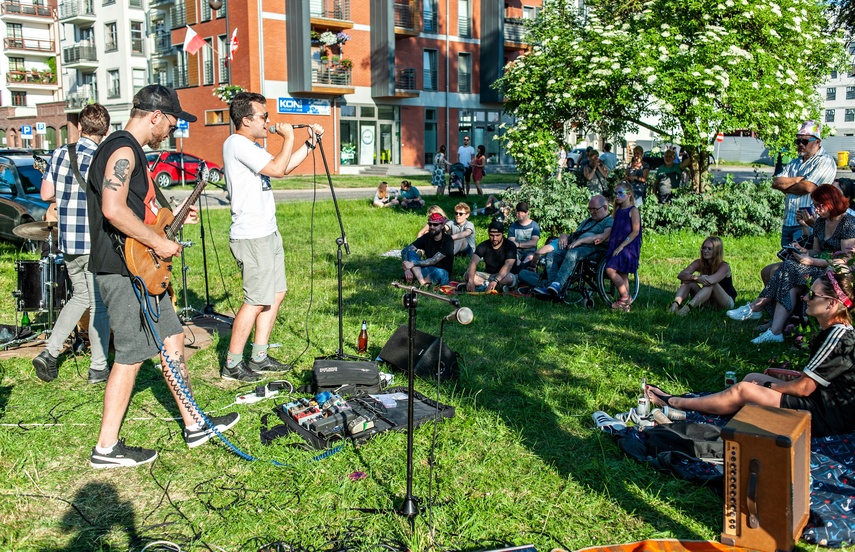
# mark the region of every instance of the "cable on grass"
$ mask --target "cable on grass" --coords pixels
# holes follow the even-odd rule
[[[226,285],[219,257],[218,250],[216,246],[216,241],[212,234],[211,240],[212,245],[224,294],[225,297],[233,318],[236,317],[236,311],[231,302],[231,297]],[[205,201],[205,209],[208,221],[208,227],[213,233],[213,228],[210,219],[210,209],[208,203],[207,193],[204,193]]]

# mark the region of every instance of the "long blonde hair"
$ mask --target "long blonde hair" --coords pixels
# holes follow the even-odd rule
[[[384,199],[388,197],[388,185],[386,181],[380,183],[377,190],[377,197],[380,199]]]
[[[701,247],[708,242],[712,245],[713,253],[712,257],[708,262],[703,256],[703,251],[700,255],[701,267],[700,273],[704,275],[710,275],[715,273],[720,267],[723,262],[723,241],[717,236],[708,236],[702,243]]]
[[[627,196],[631,200],[630,207],[634,207],[635,202],[634,195],[632,188],[628,183],[623,183],[619,185],[623,185],[625,192]],[[616,194],[613,204],[612,214],[613,218],[619,208],[619,201]]]

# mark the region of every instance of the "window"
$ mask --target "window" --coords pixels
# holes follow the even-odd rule
[[[228,0],[223,0],[222,5],[220,9],[216,10],[216,14],[217,18],[223,18],[226,16],[226,12],[228,5]]]
[[[118,46],[117,25],[114,21],[105,25],[105,51],[109,52],[118,50]]]
[[[210,85],[214,84],[213,50],[211,46],[212,42],[212,38],[207,38],[205,41],[208,47],[202,48],[203,76],[203,85]]]
[[[229,125],[229,117],[227,109],[220,109],[218,110],[209,110],[205,111],[205,125]]]
[[[836,87],[828,87],[826,91],[826,100],[827,100],[831,101],[836,100]]]
[[[423,5],[423,31],[427,33],[438,33],[437,4],[436,0],[424,0]]]
[[[846,99],[849,100],[855,99],[855,87],[851,86],[847,86],[849,87],[846,87]]]
[[[523,6],[523,19],[532,19],[532,20],[536,18],[539,12],[538,8],[530,6]]]
[[[472,57],[471,54],[465,53],[461,53],[458,57],[458,93],[471,93],[471,61]]]
[[[132,70],[132,75],[133,93],[135,94],[147,85],[146,70],[141,68],[136,68]]]
[[[118,70],[108,70],[107,73],[108,81],[107,98],[116,98],[120,97],[121,93],[120,79]]]
[[[24,58],[9,57],[9,71],[25,71]]]
[[[437,109],[427,108],[425,110],[425,117],[424,140],[425,148],[424,152],[425,156],[425,164],[432,164],[434,161],[434,157],[438,149],[437,142]]]
[[[204,22],[212,20],[212,10],[209,3],[206,1],[202,1],[201,4],[202,11],[201,16],[201,21]]]
[[[835,111],[834,109],[830,109],[825,111],[825,122],[829,123],[833,123],[835,118]]]
[[[6,43],[7,48],[15,48],[22,49],[24,46],[22,34],[22,24],[14,23],[6,23]]]
[[[855,122],[855,109],[846,109],[845,112],[844,122]]]
[[[423,90],[437,90],[437,50],[424,50],[423,55]]]
[[[134,54],[144,54],[144,39],[143,22],[131,21],[130,23],[131,45],[131,52]]]
[[[220,35],[217,40],[218,66],[219,83],[227,83],[229,79],[229,68],[227,62],[228,51],[227,44],[227,35]]]
[[[11,91],[12,101],[12,106],[23,107],[27,105],[26,96],[26,92],[20,91]]]
[[[850,43],[848,47],[848,51],[850,55],[855,55],[855,43]]]
[[[835,70],[834,69],[831,73],[831,79],[836,79],[838,76],[838,72]]]
[[[458,0],[458,33],[460,37],[467,38],[471,37],[471,28],[470,5],[469,0]]]

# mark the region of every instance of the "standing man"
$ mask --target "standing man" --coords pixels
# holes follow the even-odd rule
[[[150,85],[141,89],[134,97],[129,121],[123,130],[114,132],[102,142],[93,157],[88,177],[88,209],[91,239],[90,267],[108,310],[114,335],[115,359],[105,390],[103,416],[97,444],[91,451],[90,463],[93,468],[131,467],[152,462],[157,456],[157,451],[126,445],[118,436],[134,387],[136,376],[143,362],[160,353],[162,372],[184,423],[183,436],[188,447],[194,448],[208,441],[214,434],[213,429],[222,432],[236,424],[240,416],[236,413],[208,418],[213,428],[206,421],[189,399],[192,392],[184,355],[184,333],[167,292],[148,297],[144,286],[131,276],[122,257],[114,246],[131,238],[161,260],[171,262],[172,257],[180,253],[182,246],[158,233],[149,225],[157,220],[156,190],[149,174],[143,144],[156,149],[175,129],[179,118],[193,123],[197,117],[183,111],[175,90],[159,85]],[[195,222],[197,209],[192,205],[188,213],[188,221]],[[143,306],[155,310],[155,315],[143,315]],[[183,203],[173,210],[176,215],[183,207]]]
[[[87,208],[86,180],[94,152],[110,128],[110,115],[105,107],[97,103],[86,106],[78,115],[78,129],[80,137],[74,148],[73,162],[67,145],[54,151],[49,167],[43,177],[40,193],[43,200],[56,202],[58,213],[58,247],[63,253],[68,275],[73,286],[73,294],[58,316],[45,349],[32,361],[38,378],[48,383],[58,376],[57,359],[63,349],[67,338],[76,326],[84,312],[89,311],[89,336],[91,352],[91,361],[88,373],[88,384],[105,383],[109,375],[106,356],[110,337],[110,323],[106,308],[89,267],[90,249],[90,238]]]
[[[618,160],[616,155],[612,151],[612,143],[605,143],[604,145],[603,152],[600,156],[600,160],[608,169],[609,173],[613,173],[617,165]]]
[[[799,130],[795,140],[798,157],[786,165],[781,173],[774,177],[772,186],[785,194],[785,207],[781,241],[781,247],[790,245],[802,236],[802,230],[796,218],[799,208],[812,206],[810,193],[819,186],[832,183],[836,174],[836,164],[821,145],[821,138],[819,124],[812,121],[806,121]]]
[[[283,371],[287,367],[267,354],[269,339],[281,303],[287,291],[284,251],[276,220],[275,202],[269,178],[281,178],[299,165],[315,147],[325,129],[315,123],[309,130],[308,139],[294,150],[293,128],[288,124],[269,124],[265,96],[255,93],[241,92],[231,100],[230,117],[236,130],[223,144],[224,167],[231,204],[230,248],[242,274],[244,301],[234,320],[226,362],[220,372],[222,378],[249,382],[260,379],[259,372]],[[279,151],[274,157],[256,142],[269,136],[268,128],[283,138]],[[244,347],[254,327],[255,332],[249,367],[243,361]]]
[[[432,213],[428,218],[428,233],[419,237],[402,251],[402,265],[407,283],[411,282],[414,278],[419,285],[426,286],[433,284],[439,286],[448,284],[453,267],[454,253],[454,241],[450,235],[445,232],[446,218],[439,213]],[[423,251],[424,259],[418,252]]]
[[[470,144],[470,140],[469,136],[463,136],[463,145],[458,148],[457,152],[458,158],[458,162],[464,165],[465,169],[464,178],[466,191],[466,195],[468,195],[470,191],[470,185],[472,173],[472,168],[470,164],[475,156],[475,149]]]

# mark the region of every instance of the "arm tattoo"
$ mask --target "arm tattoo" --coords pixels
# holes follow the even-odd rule
[[[120,159],[116,161],[113,169],[114,171],[114,175],[118,178],[120,182],[125,183],[128,177],[128,171],[130,167],[130,162],[126,159]]]
[[[432,266],[437,264],[445,258],[445,255],[439,252],[433,256],[417,263],[417,266]]]
[[[104,180],[103,187],[111,190],[114,191],[118,190],[122,185],[122,183],[120,182],[114,182],[108,178]]]

